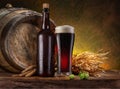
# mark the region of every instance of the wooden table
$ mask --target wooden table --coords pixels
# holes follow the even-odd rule
[[[37,76],[33,77],[11,77],[11,74],[5,73],[0,73],[0,89],[2,88],[3,89],[9,88],[12,89],[41,89],[42,88],[46,89],[50,88],[55,89],[59,89],[72,88],[70,89],[77,88],[88,88],[86,89],[95,88],[100,89],[107,88],[114,89],[112,88],[116,89],[120,89],[120,72],[118,71],[107,71],[104,73],[100,73],[101,77],[90,77],[89,80],[79,80],[78,76],[77,78],[76,76],[75,80],[69,80],[69,77],[57,77],[49,78],[35,77]]]

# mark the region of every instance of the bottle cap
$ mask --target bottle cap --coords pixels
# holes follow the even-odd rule
[[[47,3],[43,3],[43,8],[49,8],[49,4]]]

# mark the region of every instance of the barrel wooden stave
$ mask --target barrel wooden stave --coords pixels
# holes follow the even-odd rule
[[[15,8],[5,9],[6,8],[0,10],[1,13],[0,14],[0,38],[1,40],[1,34],[3,30],[5,24],[8,24],[6,23],[2,23],[5,21],[10,22],[6,20],[8,19],[4,17],[7,15],[8,15],[8,14],[18,10],[24,10],[21,8],[17,9],[19,8]],[[3,42],[0,41],[0,66],[6,70],[13,72],[18,73],[21,71],[13,67],[8,63],[3,55],[3,54],[1,50],[1,48],[3,48],[3,46],[1,46],[1,43]]]
[[[41,18],[41,14],[34,11],[28,10],[21,8],[23,9],[14,9],[13,11],[11,7],[11,12],[4,15],[2,13],[2,18],[0,18],[0,61],[3,61],[0,64],[3,68],[12,72],[19,72],[28,66],[35,63],[36,61],[36,52],[37,48],[36,46],[37,40],[37,35],[40,30],[40,28],[39,28],[41,24],[40,20]],[[51,28],[54,32],[55,25],[53,21],[51,20]]]

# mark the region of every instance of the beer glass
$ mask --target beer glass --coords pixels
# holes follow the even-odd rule
[[[74,42],[75,35],[74,32],[74,27],[68,25],[64,25],[62,26],[57,26],[55,29],[56,38],[57,42],[58,54],[58,61],[57,59],[58,64],[57,62],[58,67],[57,70],[58,68],[57,72],[58,70],[57,74],[60,75],[58,74],[63,75],[68,75],[72,73],[71,69],[72,65],[71,63],[72,59],[71,61],[72,57],[72,54]]]

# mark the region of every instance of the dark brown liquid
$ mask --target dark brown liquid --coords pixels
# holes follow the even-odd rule
[[[50,76],[54,76],[54,53],[55,41],[55,37],[53,33],[42,31],[38,36],[38,60],[37,65],[38,63],[37,69],[38,67],[37,72],[39,76],[45,76],[47,77],[48,75],[48,77]]]
[[[54,57],[55,41],[55,36],[54,34],[50,29],[49,13],[49,8],[43,8],[42,17],[42,24],[41,28],[42,30],[43,31],[39,32],[38,37],[38,51],[37,66],[37,73],[39,76],[46,77],[50,77],[54,76],[54,71],[55,73],[54,68]]]
[[[71,64],[72,66],[71,61],[72,54],[74,42],[74,37],[75,35],[71,33],[57,33],[56,35],[57,39],[58,51],[58,70],[59,74],[61,72],[71,72]]]

